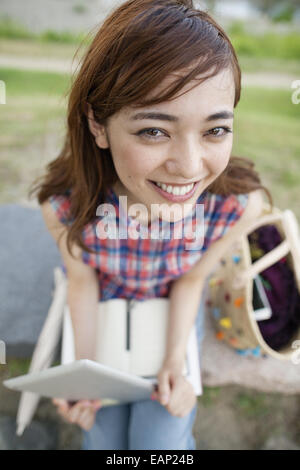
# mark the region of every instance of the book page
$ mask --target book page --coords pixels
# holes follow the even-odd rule
[[[105,365],[121,370],[125,372],[129,372],[130,351],[126,350],[126,304],[123,299],[111,299],[108,301],[98,303],[97,330],[96,360]]]
[[[134,302],[131,309],[130,338],[131,351],[130,358],[130,368],[129,372],[138,375],[146,377],[151,376],[156,376],[163,362],[165,355],[168,322],[169,306],[169,300],[164,298],[149,299],[145,302]],[[184,375],[187,370],[186,364],[183,371]]]
[[[97,331],[97,338],[96,361],[112,368],[150,379],[155,378],[162,364],[165,354],[166,339],[168,324],[169,304],[168,299],[156,298],[145,301],[133,301],[130,306],[129,317],[127,314],[128,304],[125,299],[112,299],[98,304]],[[197,395],[202,394],[198,345],[195,324],[190,333],[187,346],[187,355],[183,370],[184,374],[194,387]],[[69,308],[66,304],[64,317],[62,345],[62,363],[65,364],[74,361],[74,338]]]

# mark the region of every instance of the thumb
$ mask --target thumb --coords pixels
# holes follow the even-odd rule
[[[98,399],[99,400],[92,400],[92,404],[95,410],[97,410],[101,408],[102,406],[102,401]]]
[[[166,405],[168,403],[170,395],[169,375],[165,373],[161,375],[159,380],[158,383],[158,394],[159,400],[162,405]]]

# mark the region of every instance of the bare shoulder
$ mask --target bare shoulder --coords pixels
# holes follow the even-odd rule
[[[251,191],[248,196],[248,201],[245,210],[235,225],[238,225],[241,221],[243,222],[245,220],[249,220],[249,218],[256,218],[261,213],[263,206],[264,202],[263,191],[264,190],[259,189],[252,191]]]
[[[41,204],[41,211],[46,225],[49,231],[54,237],[54,238],[58,237],[59,233],[66,228],[58,219],[53,209],[49,200],[47,200]]]
[[[248,199],[247,204],[245,209],[237,221],[227,231],[224,236],[212,244],[214,248],[218,245],[224,245],[225,248],[240,235],[242,231],[244,231],[252,221],[256,219],[262,212],[264,202],[263,193],[262,189],[258,189],[248,193]]]
[[[96,272],[94,268],[84,263],[82,259],[82,248],[73,242],[72,247],[72,256],[67,247],[67,240],[68,230],[67,226],[61,223],[58,219],[55,212],[52,207],[50,202],[48,200],[41,204],[41,210],[47,228],[50,233],[56,242],[68,272],[68,278],[77,279],[81,281],[85,280],[90,281],[92,277],[95,280]]]

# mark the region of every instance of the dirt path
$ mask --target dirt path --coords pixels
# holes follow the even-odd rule
[[[75,71],[79,61],[74,61],[72,65],[72,60],[50,59],[37,59],[33,57],[21,57],[16,56],[0,55],[0,67],[4,67],[15,68],[25,70],[37,70],[62,73],[70,73]],[[254,73],[243,73],[242,78],[242,86],[260,86],[266,88],[276,88],[291,89],[291,85],[293,81],[300,78],[294,75],[268,72],[258,72]]]

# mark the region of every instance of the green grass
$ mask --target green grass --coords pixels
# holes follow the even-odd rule
[[[199,396],[198,399],[198,403],[203,405],[205,407],[212,406],[218,399],[220,395],[221,389],[220,387],[211,387],[203,386],[203,395]]]
[[[9,377],[13,377],[26,374],[28,372],[31,360],[31,358],[24,359],[8,358],[7,361],[7,369],[6,373],[7,373]]]
[[[23,26],[12,20],[8,17],[3,15],[0,19],[0,37],[2,38],[19,39],[29,39],[34,38],[34,34],[29,31]]]
[[[46,57],[52,60],[64,60],[71,61],[76,53],[76,59],[79,59],[85,54],[87,44],[81,43],[78,52],[77,49],[79,44],[75,44],[39,41],[35,40],[27,40],[2,38],[0,42],[0,55],[20,57],[25,57],[37,59]],[[238,54],[239,63],[243,73],[246,72],[255,73],[259,71],[274,73],[281,73],[293,75],[297,78],[300,76],[300,60],[292,59],[285,59],[270,57],[254,57]]]
[[[268,58],[281,59],[299,61],[300,55],[300,34],[295,32],[280,35],[280,34],[270,32],[260,35],[251,34],[245,30],[243,23],[239,22],[235,22],[228,28],[227,32],[234,46],[239,57]],[[33,33],[19,23],[7,16],[0,16],[0,38],[4,39],[21,40],[26,42],[51,43],[56,43],[62,45],[78,45],[82,42],[86,44],[90,43],[94,34],[93,30],[84,32],[76,33],[69,31],[64,31],[60,32],[49,30],[39,33]],[[77,4],[72,8],[77,14],[81,14],[85,12],[85,6],[82,4]]]
[[[0,68],[0,80],[2,80],[6,83],[7,103],[10,97],[18,97],[22,96],[26,98],[36,97],[37,95],[46,97],[63,95],[68,92],[68,88],[70,85],[70,77],[68,74],[64,74],[38,71],[27,71],[14,69]]]
[[[7,56],[25,57],[38,59],[47,57],[45,58],[60,60],[65,59],[69,61],[73,58],[79,44],[64,44],[53,42],[45,42],[32,40],[12,39],[4,38],[0,40],[0,54]],[[82,44],[82,51],[86,48]]]
[[[300,178],[300,146],[299,131],[300,105],[293,104],[291,100],[292,91],[255,88],[250,87],[243,90],[241,100],[236,109],[235,114],[234,132],[235,134],[233,150],[233,155],[240,155],[252,159],[255,163],[264,183],[271,191],[275,204],[282,208],[289,208],[294,210],[300,221],[300,211],[298,203],[298,197]]]
[[[272,33],[268,33],[261,36],[256,36],[248,34],[234,34],[230,36],[230,38],[237,53],[239,55],[249,56],[258,58],[265,57],[271,57],[281,59],[292,59],[299,60],[300,54],[300,35],[296,33],[292,33],[284,35],[280,35]]]
[[[5,379],[23,375],[27,374],[29,370],[30,365],[32,358],[22,358],[8,357],[7,360],[7,364],[1,366],[0,369],[0,374],[1,378],[5,376]],[[60,361],[54,361],[51,366],[53,367],[59,365],[60,365]]]
[[[238,54],[238,58],[242,73],[256,73],[260,72],[264,73],[268,73],[285,74],[294,75],[296,80],[300,75],[300,60],[292,59],[285,59],[270,57],[251,57],[240,54]]]
[[[6,69],[0,69],[0,78],[6,82],[6,104],[0,106],[0,126],[1,130],[0,137],[0,202],[15,202],[27,198],[28,188],[33,179],[41,174],[46,164],[57,155],[65,132],[66,102],[65,95],[69,88],[70,82],[70,76],[66,75],[33,71],[26,71]]]
[[[22,25],[16,21],[7,16],[0,16],[0,38],[13,39],[31,40],[45,42],[54,42],[62,44],[78,44],[82,41],[89,43],[91,39],[86,33],[82,32],[77,33],[66,31],[59,32],[51,30],[46,30],[40,33],[34,33],[30,31]]]
[[[238,55],[259,58],[289,59],[298,60],[299,62],[300,54],[300,36],[299,32],[292,31],[285,34],[277,34],[279,33],[269,31],[262,34],[253,34],[245,29],[244,22],[236,21],[226,30]]]
[[[0,69],[0,80],[4,81],[6,85],[6,103],[0,116],[1,135],[0,136],[0,148],[9,150],[10,146],[17,147],[21,147],[32,142],[32,140],[41,136],[46,132],[50,122],[63,117],[65,112],[66,96],[70,86],[70,76],[62,74],[6,69]]]
[[[268,395],[263,393],[253,392],[246,393],[248,392],[242,392],[238,394],[235,400],[235,407],[243,414],[248,418],[255,418],[263,416],[266,416],[270,414],[273,408],[268,404]]]

